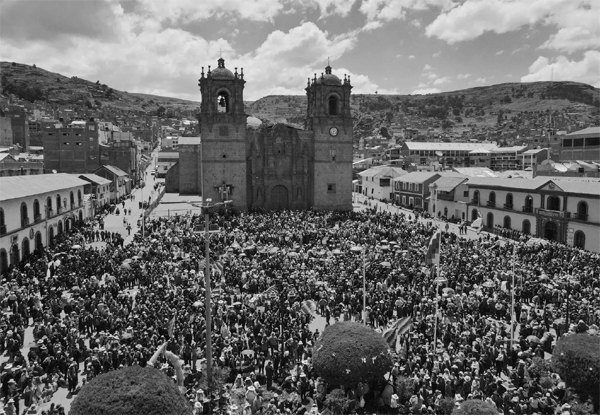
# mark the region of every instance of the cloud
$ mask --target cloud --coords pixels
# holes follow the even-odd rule
[[[600,28],[598,24],[598,16],[600,12],[600,3],[596,0],[583,0],[579,1],[565,0],[467,0],[462,3],[440,14],[426,29],[426,34],[431,37],[439,38],[451,44],[474,39],[487,32],[494,32],[500,34],[519,30],[523,27],[538,24],[557,27],[558,31],[545,42],[541,47],[570,52],[596,47],[597,40],[600,36]]]
[[[487,79],[482,77],[478,78],[471,82],[474,83],[481,84],[485,84],[487,81]]]
[[[442,91],[437,88],[425,88],[421,89],[417,89],[412,92],[411,91],[411,95],[423,95],[437,93],[441,92]]]
[[[443,77],[435,79],[434,84],[435,85],[439,85],[443,84],[448,83],[451,81],[449,77],[445,76],[447,77]]]
[[[434,68],[431,65],[427,64],[426,64],[423,69],[423,71],[430,71]]]
[[[503,54],[504,51],[502,50],[499,51],[495,53],[495,55],[499,55]]]
[[[457,79],[467,79],[472,76],[470,75],[472,74],[467,73],[465,74],[458,74]]]
[[[600,85],[600,51],[586,51],[581,61],[570,60],[564,56],[560,56],[554,59],[541,56],[529,67],[529,74],[521,77],[521,82],[549,81],[553,79],[555,81],[573,81],[586,83],[598,88]]]
[[[350,12],[356,0],[309,0],[307,4],[312,4],[320,9],[321,17],[326,17],[330,15],[339,15],[343,17],[347,16]]]
[[[432,57],[436,58],[440,56],[441,55],[441,51],[437,51],[439,52],[433,54]]]
[[[368,22],[364,25],[362,30],[365,31],[369,31],[374,30],[383,26],[383,25],[384,24],[379,21],[371,21],[369,22]]]
[[[523,44],[521,47],[517,48],[511,52],[512,55],[516,54],[525,50],[529,48],[531,46],[527,44]]]
[[[411,55],[410,54],[409,59],[414,59],[415,57],[415,55]]]

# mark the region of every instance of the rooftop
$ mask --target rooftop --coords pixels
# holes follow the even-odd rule
[[[532,179],[512,178],[482,178],[476,177],[469,180],[467,184],[470,187],[493,187],[517,189],[528,190],[537,190],[551,180],[547,177],[537,177]]]
[[[110,184],[111,182],[110,180],[94,174],[80,174],[78,177],[82,178],[93,183],[101,185]]]
[[[401,168],[397,167],[385,166],[377,166],[368,169],[362,172],[358,173],[361,177],[393,177],[393,178],[405,175],[407,175],[407,172]]]
[[[97,171],[103,168],[107,170],[115,175],[120,177],[127,176],[128,176],[128,174],[122,170],[115,166],[109,165],[102,165],[104,166],[100,166],[96,171]]]
[[[405,175],[398,180],[402,182],[413,183],[423,183],[431,178],[440,177],[440,174],[436,172],[412,172]]]
[[[72,174],[60,173],[56,174],[28,175],[18,176],[0,177],[0,201],[4,201],[55,192],[85,185],[89,183]]]
[[[434,182],[437,187],[437,191],[449,192],[455,189],[459,185],[464,182],[468,180],[468,177],[452,176],[442,176]]]
[[[589,127],[582,130],[576,131],[569,134],[566,134],[563,138],[569,139],[572,138],[596,137],[600,136],[600,126],[592,126],[594,127]]]
[[[202,139],[198,136],[194,137],[180,137],[178,143],[178,145],[199,145]]]
[[[497,148],[497,144],[493,143],[450,143],[442,142],[438,143],[428,142],[405,142],[405,146],[410,150],[423,150],[456,151],[469,151],[482,149],[487,150],[491,150]]]

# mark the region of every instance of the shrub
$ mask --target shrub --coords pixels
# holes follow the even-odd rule
[[[575,335],[562,336],[557,342],[553,352],[552,363],[553,368],[569,386],[573,388],[585,397],[593,397],[595,408],[598,409],[598,396],[597,392],[600,387],[600,355],[597,350],[600,350],[600,337],[586,334],[573,334]]]
[[[451,398],[445,398],[441,400],[439,404],[440,410],[443,415],[451,415],[453,410],[455,407],[455,400]]]
[[[347,398],[344,392],[340,389],[335,389],[326,396],[324,403],[326,407],[330,409],[333,414],[338,415],[344,414],[350,405],[350,399]]]
[[[132,366],[98,376],[84,386],[74,400],[68,415],[188,415],[193,411],[187,400],[180,392],[176,384],[162,372],[156,369]]]
[[[387,344],[381,335],[365,325],[351,322],[342,322],[326,327],[320,339],[315,343],[313,357],[314,368],[330,387],[344,386],[353,388],[360,382],[370,383],[374,381],[383,380],[383,375],[391,370],[392,362]]]
[[[499,413],[498,409],[492,405],[484,401],[478,400],[466,400],[457,408],[452,412],[452,415],[498,415]]]

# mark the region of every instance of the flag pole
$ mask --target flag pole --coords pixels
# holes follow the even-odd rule
[[[363,317],[364,323],[366,326],[367,322],[367,318],[366,301],[366,264],[365,253],[365,249],[364,245],[362,250],[363,274]]]
[[[437,347],[436,348],[437,340],[437,320],[439,309],[438,293],[439,289],[439,282],[436,273],[437,269],[435,263],[432,267],[432,268],[434,272],[434,282],[436,282],[435,289],[435,296],[436,306],[434,318],[434,333],[433,352],[436,353]]]
[[[512,267],[512,273],[511,296],[511,318],[510,316],[511,322],[511,350],[513,349],[514,345],[515,318],[514,314],[515,302],[514,296],[515,288],[515,269],[516,249],[516,245],[513,244]]]

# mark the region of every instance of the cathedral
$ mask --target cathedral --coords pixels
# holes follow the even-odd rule
[[[205,73],[203,66],[199,85],[202,99],[199,117],[200,137],[181,137],[179,143],[179,161],[168,172],[166,178],[166,191],[192,195],[201,195],[215,202],[231,200],[234,208],[242,211],[258,208],[269,210],[293,209],[352,210],[352,196],[353,126],[350,107],[351,86],[349,76],[342,80],[333,74],[329,65],[321,75],[308,79],[306,90],[308,100],[305,130],[284,124],[254,126],[248,125],[243,103],[244,77],[243,68],[233,72],[226,68],[224,59],[220,58],[217,67]]]

